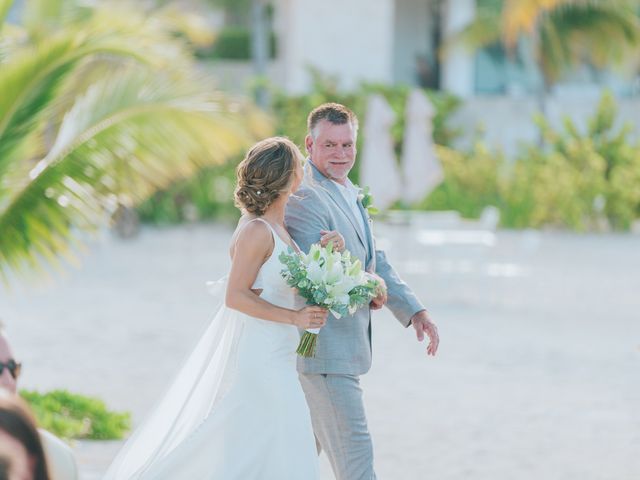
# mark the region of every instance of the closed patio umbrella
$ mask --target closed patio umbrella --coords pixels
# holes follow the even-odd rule
[[[435,109],[423,91],[415,88],[408,96],[405,113],[406,117],[403,144],[402,169],[404,184],[402,190],[402,197],[404,201],[410,204],[423,200],[444,178],[442,167],[436,155],[432,136],[433,132],[432,119],[435,114]]]
[[[392,203],[400,197],[401,183],[399,168],[396,162],[394,148],[390,130],[395,118],[395,114],[383,96],[379,94],[374,94],[369,98],[364,127],[364,141],[360,172],[360,181],[363,186],[369,186],[376,207],[382,209],[388,208]]]

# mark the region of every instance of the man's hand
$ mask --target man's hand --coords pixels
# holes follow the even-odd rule
[[[438,331],[436,326],[430,318],[426,310],[423,310],[416,313],[411,319],[411,323],[415,329],[418,341],[422,342],[424,338],[424,334],[426,333],[430,340],[427,348],[427,354],[433,356],[436,354],[439,343]]]
[[[383,278],[374,273],[367,272],[367,276],[368,275],[379,284],[377,296],[371,300],[370,305],[371,310],[377,310],[382,308],[386,304],[387,300],[387,290],[386,283]]]
[[[333,231],[321,230],[320,244],[324,248],[329,242],[333,242],[333,247],[334,251],[343,252],[345,249],[345,243],[344,238],[338,231]]]

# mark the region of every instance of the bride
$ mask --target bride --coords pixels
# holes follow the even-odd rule
[[[319,477],[316,447],[308,408],[297,376],[295,351],[299,338],[298,329],[322,327],[326,321],[327,311],[315,305],[297,309],[295,293],[280,276],[281,265],[277,257],[290,247],[298,250],[284,226],[284,212],[288,196],[297,190],[302,179],[302,155],[296,146],[286,138],[274,137],[257,143],[238,166],[235,199],[243,214],[232,237],[230,251],[232,264],[226,284],[225,305],[221,305],[212,322],[156,409],[125,445],[109,468],[105,478],[114,480],[135,479],[279,479],[315,479]],[[322,245],[330,242],[345,245],[337,232],[320,232]]]

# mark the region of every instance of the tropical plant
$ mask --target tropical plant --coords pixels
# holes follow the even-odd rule
[[[473,146],[468,153],[442,146],[437,146],[437,155],[442,164],[445,176],[444,181],[439,185],[419,204],[418,208],[429,210],[456,210],[465,218],[479,218],[485,207],[490,206],[497,206],[501,204],[499,187],[506,164],[505,157],[498,152],[491,151],[487,146],[478,141]]]
[[[525,40],[524,46],[529,47],[542,79],[539,98],[542,111],[544,112],[544,99],[554,84],[568,71],[586,62],[599,67],[623,61],[634,47],[640,43],[640,21],[638,17],[638,1],[632,0],[479,0],[476,18],[462,33],[459,39],[473,48],[481,48],[497,44],[502,44],[510,54],[514,55],[521,41]]]
[[[534,144],[523,144],[513,160],[509,160],[498,151],[493,151],[477,141],[469,151],[458,151],[445,147],[438,147],[438,155],[444,167],[445,179],[419,206],[428,210],[455,210],[469,218],[478,218],[486,206],[499,207],[502,226],[513,228],[566,228],[578,231],[607,229],[628,230],[636,219],[640,218],[640,142],[631,138],[631,125],[617,127],[617,109],[612,94],[606,93],[602,98],[594,115],[588,120],[586,129],[582,131],[569,118],[565,118],[562,128],[554,128],[540,115],[535,120],[546,145],[544,149]]]
[[[621,230],[628,230],[634,220],[640,216],[640,143],[632,138],[633,125],[629,124],[617,127],[618,111],[613,95],[609,92],[604,92],[595,113],[588,121],[585,130],[581,131],[570,119],[566,118],[562,129],[553,129],[543,117],[537,119],[541,131],[549,147],[548,150],[559,156],[575,179],[572,183],[575,185],[574,199],[582,203],[585,213],[577,224],[578,228],[591,227],[600,216],[606,219],[611,227]],[[591,223],[585,223],[585,219],[591,219]]]
[[[108,410],[104,402],[99,399],[71,393],[65,390],[56,390],[45,393],[40,393],[36,391],[20,390],[20,396],[28,402],[36,417],[39,426],[65,439],[78,439],[83,438],[101,440],[121,439],[131,428],[130,414],[126,412],[116,412]]]
[[[78,7],[76,3],[68,0],[61,2],[64,7],[64,28],[49,27],[45,40],[24,33],[20,41],[0,42],[7,46],[0,62],[0,214],[0,276],[6,277],[9,271],[24,272],[42,265],[43,261],[55,262],[77,239],[76,231],[91,230],[104,222],[105,214],[120,204],[131,206],[145,199],[154,191],[207,165],[219,164],[270,130],[266,117],[244,102],[215,91],[208,80],[197,73],[183,40],[150,12],[134,9],[121,3],[102,2],[97,8]],[[0,0],[0,14],[8,12],[10,1]]]
[[[191,177],[177,181],[168,187],[157,192],[136,208],[141,221],[158,225],[165,225],[186,222],[209,220],[236,222],[241,214],[234,204],[233,193],[235,181],[235,171],[240,158],[234,157],[223,164],[204,168]]]

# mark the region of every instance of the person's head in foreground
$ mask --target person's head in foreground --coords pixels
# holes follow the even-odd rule
[[[8,472],[7,479],[12,480],[49,480],[46,458],[34,418],[25,402],[18,396],[5,390],[0,390],[0,458],[8,459],[9,463],[6,468]]]

